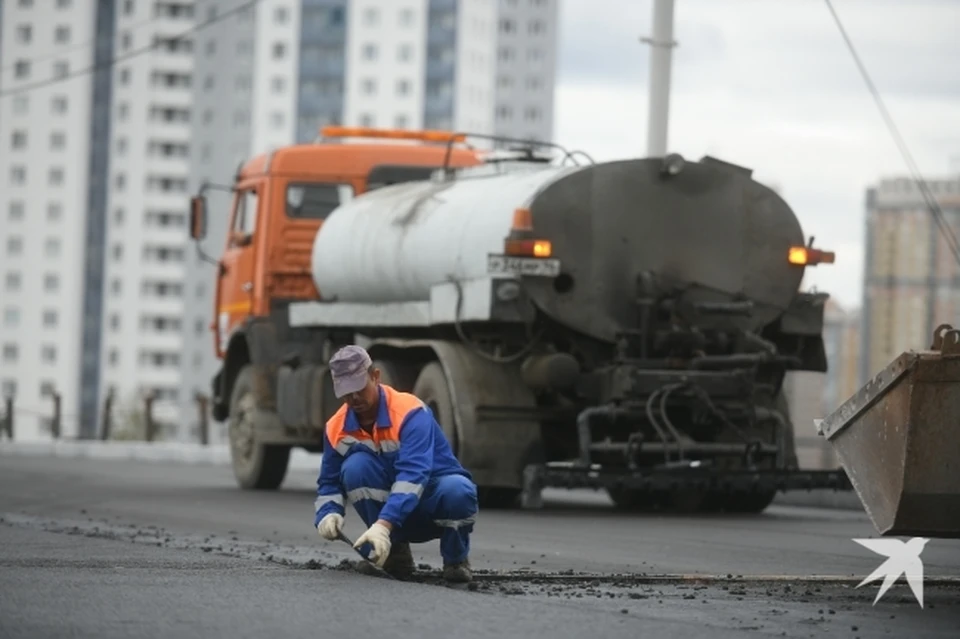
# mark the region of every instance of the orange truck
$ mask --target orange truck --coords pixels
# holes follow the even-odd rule
[[[753,179],[750,170],[711,158],[685,160],[678,155],[597,163],[584,153],[561,151],[551,159],[529,146],[481,153],[469,147],[464,134],[327,127],[320,142],[283,148],[249,161],[236,176],[226,245],[217,267],[213,333],[221,368],[213,380],[213,416],[227,422],[235,478],[244,489],[277,489],[285,477],[292,447],[322,452],[324,422],[338,409],[326,363],[334,350],[347,342],[366,345],[385,382],[416,395],[432,410],[460,460],[475,478],[482,506],[536,505],[543,486],[604,488],[620,508],[662,507],[756,512],[764,509],[778,491],[822,486],[850,490],[843,471],[798,470],[792,425],[782,387],[789,370],[824,371],[823,294],[799,291],[804,269],[833,261],[833,254],[806,243],[797,217],[775,192]],[[203,239],[208,216],[203,191],[191,200],[191,234]]]

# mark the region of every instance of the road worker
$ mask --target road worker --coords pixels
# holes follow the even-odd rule
[[[439,539],[445,580],[464,583],[473,580],[468,557],[474,518],[478,510],[477,490],[470,473],[461,466],[431,411],[417,397],[380,382],[380,374],[365,349],[351,344],[337,351],[329,362],[335,395],[344,403],[326,425],[323,456],[319,475],[314,524],[322,538],[336,541],[341,533],[345,514],[344,499],[351,504],[369,529],[355,541],[354,548],[371,545],[370,559],[390,574],[401,579],[411,576],[416,569],[409,544]]]

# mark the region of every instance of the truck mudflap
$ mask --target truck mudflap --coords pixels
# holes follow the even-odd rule
[[[852,486],[844,470],[752,469],[718,469],[692,461],[680,466],[666,466],[640,470],[606,469],[597,463],[585,466],[578,462],[551,462],[546,464],[527,466],[524,472],[524,487],[521,499],[523,508],[536,509],[542,507],[542,490],[547,487],[556,488],[626,489],[656,492],[683,489],[705,490],[717,494],[753,494],[771,491],[810,490],[816,489],[851,490]]]
[[[830,415],[817,423],[817,430],[833,447],[869,517],[880,535],[960,538],[960,332],[945,323],[936,329],[931,350],[904,352]]]

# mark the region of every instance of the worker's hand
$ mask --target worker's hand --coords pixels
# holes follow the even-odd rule
[[[344,518],[340,514],[332,513],[325,516],[318,525],[318,531],[320,535],[326,539],[333,541],[337,540],[343,526]]]
[[[362,547],[364,543],[370,543],[372,547],[369,557],[370,560],[375,562],[377,566],[382,568],[386,561],[389,555],[391,546],[390,533],[387,527],[376,521],[367,531],[356,540],[354,548],[358,550]]]

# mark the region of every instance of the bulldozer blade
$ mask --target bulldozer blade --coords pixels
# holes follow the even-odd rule
[[[829,441],[878,533],[883,536],[919,536],[937,538],[960,538],[960,332],[946,324],[936,330],[931,350],[904,352],[835,411],[817,424],[818,432]]]

